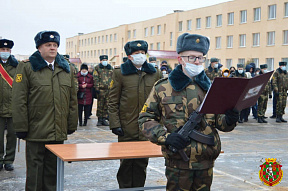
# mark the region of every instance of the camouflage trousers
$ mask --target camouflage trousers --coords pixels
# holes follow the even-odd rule
[[[257,116],[260,117],[264,117],[267,107],[268,99],[268,95],[260,95],[259,99],[258,97],[258,101]]]
[[[277,100],[276,111],[276,115],[281,115],[285,114],[285,110],[287,97],[287,92],[285,91],[283,92],[279,92],[279,96],[277,96]]]
[[[99,118],[108,118],[108,96],[109,90],[107,89],[103,90],[100,90],[98,95],[97,98],[97,111],[96,116]]]
[[[187,170],[168,167],[166,167],[166,171],[165,174],[167,179],[167,183],[166,190],[169,191],[210,191],[210,188],[212,183],[213,175],[213,168],[206,169],[202,170]]]

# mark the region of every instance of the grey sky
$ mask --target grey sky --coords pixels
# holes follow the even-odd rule
[[[65,38],[77,35],[79,32],[88,33],[115,27],[123,24],[127,24],[146,20],[162,16],[173,12],[173,10],[189,10],[229,1],[227,0],[147,0],[143,1],[127,0],[0,0],[1,14],[0,21],[1,25],[0,30],[0,37],[13,40],[15,44],[12,50],[12,54],[22,54],[27,55],[31,54],[36,50],[34,40],[35,35],[40,31],[45,30],[54,30],[60,33],[61,39],[59,53],[65,54]]]

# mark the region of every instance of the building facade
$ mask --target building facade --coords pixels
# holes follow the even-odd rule
[[[126,42],[139,39],[147,41],[149,45],[148,52],[149,56],[155,56],[159,59],[158,62],[166,59],[173,69],[177,63],[177,56],[169,56],[168,53],[176,50],[177,37],[185,32],[204,35],[210,38],[210,50],[207,56],[208,61],[206,67],[208,66],[210,57],[216,57],[220,59],[220,63],[226,67],[235,66],[239,63],[243,63],[254,62],[258,68],[260,64],[268,63],[269,70],[277,69],[279,61],[288,61],[288,0],[271,0],[267,1],[259,0],[235,0],[215,5],[187,11],[178,11],[161,17],[139,22],[123,25],[102,31],[98,31],[86,34],[81,33],[76,36],[72,37],[66,39],[66,53],[72,57],[81,58],[82,62],[93,63],[99,63],[99,55],[107,54],[112,65],[121,65],[122,59],[126,55],[123,48]]]

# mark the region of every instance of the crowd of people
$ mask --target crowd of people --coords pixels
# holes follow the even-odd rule
[[[267,100],[273,96],[273,117],[277,123],[287,122],[283,117],[286,105],[288,84],[288,77],[286,69],[287,62],[279,62],[279,68],[274,72],[271,82],[267,83],[256,104],[239,112],[234,108],[228,110],[223,114],[203,114],[195,130],[197,136],[209,138],[213,140],[208,143],[202,139],[187,139],[178,133],[191,114],[197,111],[212,83],[216,77],[233,78],[252,78],[268,72],[268,64],[262,64],[258,70],[253,62],[246,65],[239,63],[236,67],[224,68],[217,58],[211,58],[208,68],[204,69],[203,64],[206,60],[205,56],[209,50],[210,40],[203,35],[185,33],[179,36],[177,40],[178,65],[172,71],[166,60],[162,61],[159,68],[156,63],[157,57],[151,57],[147,60],[148,43],[143,40],[130,41],[125,44],[124,49],[127,56],[123,58],[123,64],[113,67],[109,64],[107,55],[100,55],[100,63],[94,66],[83,63],[79,71],[69,60],[69,56],[59,55],[60,35],[55,31],[42,31],[37,33],[34,39],[37,50],[28,59],[19,63],[10,52],[15,42],[5,39],[0,39],[0,70],[1,76],[0,83],[2,90],[0,96],[1,101],[0,120],[0,171],[4,168],[8,171],[14,170],[13,164],[15,157],[16,137],[26,140],[26,190],[56,190],[56,156],[45,148],[45,144],[63,144],[69,134],[73,134],[79,126],[87,126],[88,120],[92,114],[92,109],[95,97],[97,101],[97,126],[109,126],[112,133],[117,136],[119,142],[140,141],[148,140],[161,146],[165,160],[167,183],[167,190],[210,190],[212,182],[214,162],[220,153],[221,149],[221,143],[217,130],[228,132],[233,130],[238,123],[247,122],[251,108],[254,117],[258,123],[267,123],[265,113],[267,106]],[[120,161],[120,165],[117,175],[117,180],[120,188],[144,187],[148,162],[148,158],[141,159],[124,159]],[[4,147],[4,131],[6,127],[7,136],[6,151]],[[180,150],[190,157],[188,161],[183,160]]]

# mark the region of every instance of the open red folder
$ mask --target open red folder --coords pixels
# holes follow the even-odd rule
[[[273,73],[273,71],[248,79],[244,78],[221,78],[219,77],[215,78],[210,89],[208,91],[199,109],[199,113],[214,114],[224,114],[226,110],[236,108],[239,112],[243,109],[254,105],[264,89],[270,78]]]

